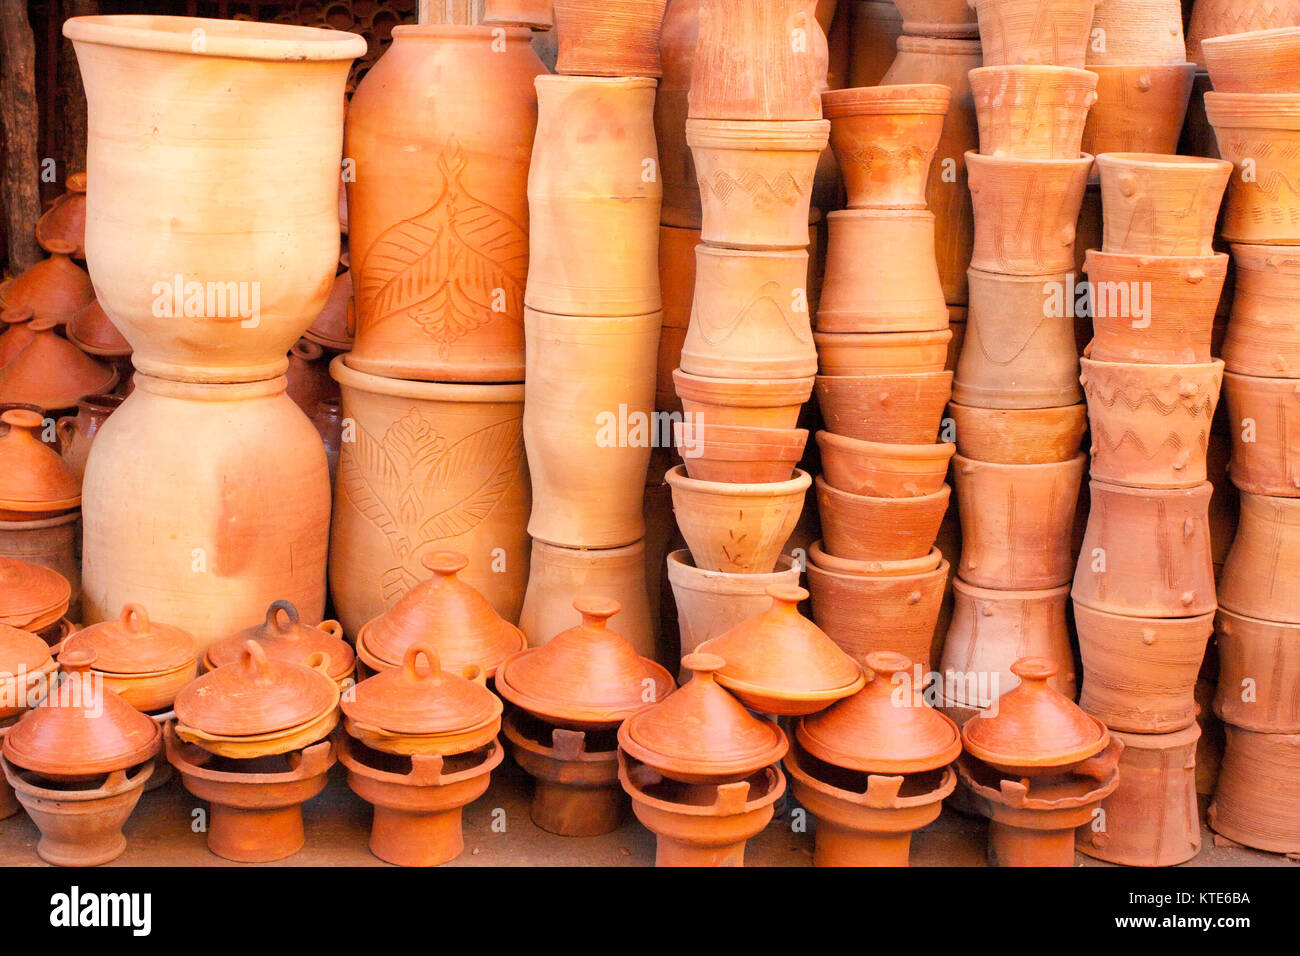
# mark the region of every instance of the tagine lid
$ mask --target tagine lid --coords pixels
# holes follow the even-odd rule
[[[9,427],[0,438],[0,510],[45,512],[75,509],[81,502],[81,480],[54,448],[38,436],[46,421],[41,414],[26,408],[10,408],[0,414],[0,421]]]
[[[903,654],[881,651],[866,655],[865,663],[872,676],[862,690],[819,713],[801,718],[796,731],[797,739],[809,754],[831,765],[867,773],[892,774],[919,773],[944,767],[957,758],[962,748],[959,728],[952,720],[923,702],[920,688],[911,684],[912,661]]]
[[[326,670],[332,678],[341,679],[351,673],[356,662],[353,648],[341,636],[341,628],[335,621],[327,621],[316,627],[302,623],[296,605],[280,599],[269,606],[263,623],[246,629],[232,636],[213,643],[205,652],[207,665],[214,668],[235,662],[242,656],[245,641],[252,640],[261,645],[268,658],[310,666],[314,654],[324,654],[327,661]]]
[[[61,617],[66,610],[71,597],[71,585],[58,571],[12,558],[0,556],[0,623],[25,629],[34,624],[44,627]]]
[[[581,624],[562,632],[543,645],[518,652],[505,660],[496,673],[496,688],[501,695],[514,704],[542,718],[593,725],[616,725],[648,704],[662,699],[676,687],[671,674],[658,664],[641,656],[626,638],[608,627],[608,620],[622,609],[619,601],[583,594],[572,602],[582,617]]]
[[[19,403],[34,404],[47,409],[72,408],[83,396],[111,392],[118,382],[118,370],[88,355],[73,343],[55,333],[59,320],[37,317],[26,325],[34,334],[32,339],[0,373],[0,403]]]
[[[420,641],[408,648],[400,667],[380,672],[358,684],[342,703],[343,712],[350,720],[391,733],[427,736],[457,733],[479,727],[500,717],[503,711],[503,702],[485,686],[485,673],[481,667],[472,666],[462,675],[443,670],[436,647]]]
[[[50,648],[43,639],[27,631],[0,623],[0,680],[7,680],[21,674],[30,674],[39,670],[50,663]]]
[[[65,328],[68,338],[84,350],[96,355],[108,357],[132,355],[132,347],[102,307],[98,299],[94,299],[77,312]]]
[[[1109,736],[1104,726],[1047,683],[1059,671],[1059,664],[1048,658],[1024,657],[1011,664],[1011,672],[1020,678],[1020,684],[998,698],[996,712],[969,719],[962,729],[962,739],[966,750],[975,758],[995,766],[1043,767],[1066,766],[1086,759],[1105,749]]]
[[[256,641],[247,641],[238,660],[202,675],[184,687],[176,697],[174,709],[179,722],[210,735],[233,737],[261,735],[293,728],[321,717],[332,710],[339,702],[338,686],[322,669],[270,658]],[[319,658],[316,663],[323,664],[325,659]]]
[[[726,663],[719,655],[697,652],[682,658],[682,665],[694,674],[686,684],[659,702],[643,708],[625,720],[618,730],[619,745],[632,757],[656,769],[685,774],[727,776],[748,774],[781,760],[788,748],[786,737],[775,722],[757,718],[715,680],[715,675]]]
[[[373,656],[394,665],[401,663],[411,645],[417,642],[432,643],[444,665],[452,670],[478,663],[492,676],[502,661],[526,645],[523,633],[501,617],[478,590],[458,578],[458,574],[469,564],[466,555],[453,551],[434,551],[423,556],[422,565],[433,573],[432,578],[415,586],[390,609],[364,626],[358,639]]]
[[[152,621],[142,604],[124,604],[117,619],[91,625],[73,634],[62,643],[59,658],[62,663],[68,655],[91,654],[89,665],[95,671],[117,675],[134,675],[153,674],[172,671],[188,666],[197,660],[200,648],[195,637],[179,627]]]

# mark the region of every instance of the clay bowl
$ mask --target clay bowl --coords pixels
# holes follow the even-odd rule
[[[1200,43],[1206,64],[1215,91],[1231,93],[1300,93],[1300,27],[1291,26],[1277,29],[1256,30],[1207,38]]]
[[[953,372],[945,370],[936,372],[849,376],[816,376],[818,402],[828,431],[858,439],[888,443],[929,444],[935,441],[945,406],[951,394]]]
[[[969,73],[979,131],[980,153],[987,155],[1032,159],[1069,159],[1080,155],[1085,122],[1090,108],[1097,100],[1097,75],[1086,70],[1048,65],[985,66]]]
[[[882,333],[814,333],[820,373],[829,376],[854,376],[895,373],[930,373],[944,370],[953,333],[951,328],[937,331]]]
[[[881,443],[852,438],[823,430],[815,433],[823,468],[823,476],[830,487],[847,493],[882,498],[909,498],[933,494],[941,489],[956,447],[953,443],[915,444]]]
[[[822,527],[824,550],[838,557],[860,560],[901,560],[926,557],[932,548],[948,506],[951,490],[947,485],[928,495],[905,498],[868,497],[838,490],[828,485],[820,475],[815,482]]]
[[[1104,211],[1103,252],[1143,255],[1178,256],[1213,256],[1213,239],[1220,206],[1233,165],[1225,160],[1198,157],[1116,152],[1099,155],[1096,162],[1101,185]]]
[[[688,422],[673,422],[675,444],[690,477],[706,481],[741,483],[751,482],[766,483],[789,480],[804,450],[808,434],[807,429],[774,429]]]
[[[1097,101],[1089,112],[1083,138],[1082,151],[1096,155],[1105,152],[1136,152],[1172,154],[1177,150],[1197,67],[1191,63],[1176,64],[1090,65],[1086,68],[1098,76]]]
[[[947,410],[954,423],[954,434],[957,453],[974,460],[1008,464],[1032,464],[1067,461],[1078,453],[1087,424],[1087,410],[1084,404],[1038,409],[988,409],[954,403],[949,404]]]
[[[724,379],[690,375],[679,368],[673,371],[673,382],[685,413],[693,418],[695,424],[730,425],[783,429],[792,429],[796,426],[802,406],[812,394],[813,378],[781,379]]]

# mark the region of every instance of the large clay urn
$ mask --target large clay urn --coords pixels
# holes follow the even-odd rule
[[[1300,623],[1300,594],[1294,586],[1300,566],[1300,499],[1272,497],[1242,492],[1238,531],[1224,566],[1221,578],[1220,601],[1222,608],[1238,614],[1269,621]]]
[[[75,47],[89,107],[86,255],[100,304],[134,349],[134,365],[145,374],[198,382],[263,381],[284,373],[287,351],[322,310],[332,284],[339,253],[338,194],[342,148],[344,88],[352,60],[366,51],[365,40],[353,34],[259,22],[151,16],[100,16],[69,19],[63,29]]]
[[[355,340],[348,363],[360,371],[389,377],[444,381],[518,382],[523,376],[523,300],[528,271],[528,209],[526,189],[537,111],[534,78],[546,70],[530,44],[530,30],[433,25],[395,27],[392,44],[366,75],[349,104],[344,153],[357,166],[349,187],[349,245],[356,305]]]
[[[1248,375],[1283,378],[1300,375],[1300,329],[1294,321],[1293,303],[1300,294],[1300,256],[1294,247],[1234,244],[1232,250],[1235,283],[1230,320],[1224,342],[1222,356],[1231,372]]]
[[[87,460],[83,486],[83,611],[87,624],[112,619],[128,603],[144,604],[154,616],[192,633],[203,646],[261,621],[268,604],[288,599],[312,623],[324,617],[326,556],[330,514],[328,465],[318,432],[285,392],[284,377],[229,386],[176,382],[136,373],[134,391],[101,428]]]

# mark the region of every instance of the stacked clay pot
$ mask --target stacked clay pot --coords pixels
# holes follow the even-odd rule
[[[69,580],[57,571],[43,564],[0,555],[0,624],[21,629],[41,637],[50,646],[55,646],[75,629],[66,616],[69,608],[72,590]]]

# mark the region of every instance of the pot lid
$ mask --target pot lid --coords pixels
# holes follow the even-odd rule
[[[56,199],[37,221],[35,231],[38,243],[48,252],[61,247],[56,244],[61,241],[72,245],[72,255],[79,259],[85,259],[86,179],[84,173],[76,173],[68,178],[65,193]]]
[[[47,619],[57,620],[66,611],[71,595],[70,583],[61,575],[52,569],[0,555],[0,623],[24,629],[33,622],[47,622],[41,626],[48,626]]]
[[[419,641],[408,649],[400,667],[381,672],[359,683],[342,703],[343,713],[352,720],[396,734],[433,735],[452,734],[480,726],[502,716],[503,702],[485,686],[485,673],[481,667],[466,668],[466,677],[443,670],[435,646]]]
[[[0,287],[0,304],[6,307],[23,306],[30,308],[37,320],[50,320],[57,324],[67,323],[74,314],[94,298],[94,290],[89,275],[68,257],[77,250],[75,243],[56,238],[48,243],[49,258],[37,263],[9,282]]]
[[[617,732],[620,745],[629,755],[656,769],[687,774],[728,776],[749,774],[780,760],[788,750],[785,736],[774,722],[755,717],[734,697],[715,681],[715,674],[727,663],[715,654],[695,652],[682,659],[682,666],[694,673],[691,680],[659,702],[645,707],[625,720]]]
[[[103,309],[98,300],[94,299],[76,313],[68,324],[65,331],[71,341],[93,354],[105,356],[126,356],[132,354],[132,347]]]
[[[862,772],[888,774],[920,773],[950,764],[961,752],[960,732],[955,722],[922,701],[922,687],[913,685],[910,674],[914,662],[902,654],[891,652],[872,652],[864,660],[872,675],[862,690],[819,713],[802,718],[796,730],[798,740],[810,754],[832,765]]]
[[[21,674],[31,674],[50,662],[50,649],[44,640],[32,633],[8,625],[0,624],[0,680],[8,679]]]
[[[4,308],[0,313],[0,369],[14,359],[34,338],[35,334],[30,328],[30,321],[33,316],[30,309],[22,307]]]
[[[1020,684],[997,699],[995,710],[968,720],[962,730],[962,742],[972,756],[987,763],[1031,767],[1067,766],[1091,756],[1105,747],[1108,735],[1103,727],[1069,699],[1048,685],[1047,681],[1059,671],[1059,664],[1047,658],[1025,657],[1013,663],[1010,669],[1020,680]]]
[[[274,733],[312,721],[329,712],[339,701],[338,686],[325,673],[312,667],[269,658],[260,644],[251,640],[246,642],[238,660],[202,675],[182,689],[176,698],[174,708],[178,721],[210,735],[235,737]]]
[[[145,608],[138,604],[126,604],[117,619],[94,624],[75,633],[63,642],[59,658],[61,664],[71,655],[90,654],[89,666],[99,672],[120,675],[150,674],[176,670],[194,662],[200,652],[195,636],[178,627],[151,621]]]
[[[348,312],[353,293],[353,281],[349,270],[341,273],[335,279],[322,311],[304,334],[304,337],[326,348],[345,350],[350,349],[353,340],[348,330],[349,323]]]
[[[268,658],[309,666],[315,654],[324,654],[328,662],[326,668],[331,677],[337,679],[351,672],[355,661],[353,649],[339,636],[322,628],[329,626],[337,627],[336,622],[325,622],[320,628],[301,623],[298,610],[292,603],[280,600],[270,604],[264,622],[211,645],[206,650],[207,661],[213,669],[237,661],[243,652],[245,641],[252,640],[261,645]]]
[[[24,713],[5,735],[3,750],[5,758],[17,766],[37,773],[51,775],[91,775],[129,768],[150,758],[157,752],[161,736],[160,727],[153,719],[137,711],[120,696],[104,687],[101,679],[84,671],[61,675],[41,702]]]
[[[425,555],[421,564],[434,573],[432,578],[415,586],[390,609],[364,626],[361,637],[368,651],[382,660],[395,665],[401,662],[410,646],[418,641],[428,643],[435,647],[444,666],[454,671],[476,663],[491,675],[505,658],[526,645],[522,632],[499,616],[484,596],[456,576],[469,564],[466,555],[452,551],[434,551]]]
[[[582,616],[582,623],[555,636],[545,644],[516,653],[503,662],[496,675],[496,688],[504,698],[538,716],[555,720],[596,724],[617,724],[647,705],[663,698],[676,687],[671,675],[656,663],[639,655],[631,643],[622,635],[608,628],[608,619],[622,610],[619,601],[583,594],[572,603]]]
[[[42,440],[39,434],[46,422],[42,414],[21,408],[12,408],[0,413],[0,421],[9,427],[0,437],[0,509],[12,511],[48,512],[77,508],[81,501],[81,480],[54,448]]]
[[[58,323],[52,320],[35,318],[26,325],[36,335],[0,372],[0,403],[29,403],[48,409],[72,408],[85,395],[111,392],[118,379],[117,370],[89,356],[74,344],[53,331]]]

